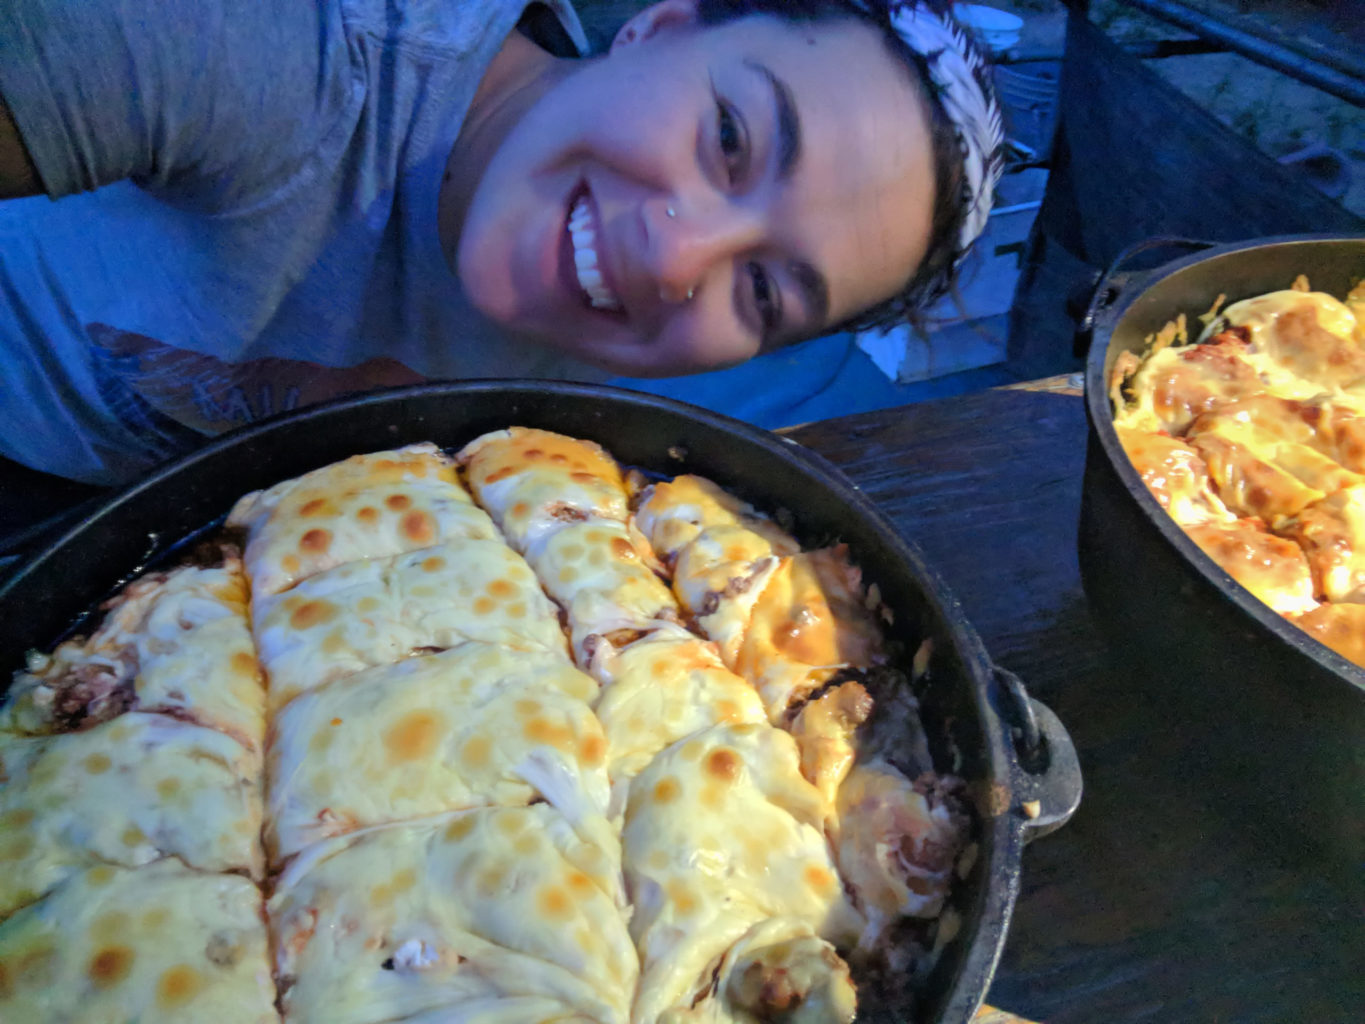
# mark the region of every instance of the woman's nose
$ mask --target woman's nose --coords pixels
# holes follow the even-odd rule
[[[679,303],[687,301],[718,268],[731,265],[736,257],[755,248],[761,237],[761,225],[753,212],[722,197],[693,197],[651,200],[648,215],[650,242],[650,268],[656,279],[660,297],[664,302]]]

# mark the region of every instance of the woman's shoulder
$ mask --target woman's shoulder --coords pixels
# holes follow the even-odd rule
[[[586,54],[589,44],[578,15],[567,0],[397,0],[334,0],[349,33],[361,35],[398,49],[455,52],[477,50],[491,38],[499,40],[516,25],[529,26],[533,38],[562,57]]]

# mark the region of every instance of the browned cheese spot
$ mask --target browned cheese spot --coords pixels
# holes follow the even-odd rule
[[[203,979],[199,972],[189,965],[180,964],[172,967],[163,972],[157,984],[157,1001],[160,1006],[169,1008],[183,1005],[193,999],[203,986]]]
[[[585,765],[593,766],[601,763],[605,755],[605,740],[601,736],[591,735],[584,738],[580,746],[580,759]]]
[[[421,562],[421,567],[425,572],[432,573],[438,572],[446,567],[447,563],[443,557],[434,555],[428,557]]]
[[[389,496],[385,500],[385,505],[391,510],[397,512],[409,509],[412,503],[411,498],[403,494],[394,494]]]
[[[380,516],[379,510],[372,506],[367,505],[360,508],[356,513],[356,518],[361,522],[367,525],[372,525],[377,522]]]
[[[504,466],[488,475],[484,480],[484,486],[494,484],[510,476],[516,472],[516,468],[512,466]]]
[[[329,530],[314,528],[304,533],[299,542],[300,550],[313,554],[321,554],[326,552],[331,544],[332,536]]]
[[[559,887],[551,886],[543,890],[540,896],[539,903],[540,909],[546,918],[561,919],[568,917],[572,910],[572,901],[566,892]]]
[[[384,739],[391,761],[404,761],[417,760],[430,756],[439,742],[443,720],[437,713],[423,710],[408,713],[386,732]]]
[[[404,515],[401,524],[401,529],[405,537],[415,544],[425,546],[434,543],[437,535],[437,526],[433,517],[424,510],[414,510]]]
[[[453,842],[461,840],[468,836],[475,826],[476,818],[472,815],[468,815],[453,820],[447,827],[445,831],[446,839]]]
[[[804,872],[806,881],[812,888],[820,890],[828,890],[834,883],[834,879],[831,873],[826,869],[817,865],[808,865]]]
[[[639,557],[633,546],[624,538],[620,537],[616,537],[612,539],[610,546],[613,555],[619,559],[626,560],[632,560]]]
[[[513,596],[517,591],[517,587],[510,581],[502,578],[491,581],[487,586],[486,590],[488,594],[495,598],[504,599]]]
[[[337,614],[337,607],[329,602],[318,600],[311,600],[305,602],[294,609],[289,620],[291,627],[302,630],[307,629],[330,622]]]
[[[321,514],[326,510],[327,502],[325,498],[319,497],[308,501],[299,508],[299,515],[303,517],[310,517]]]
[[[486,615],[492,612],[495,607],[495,602],[490,598],[486,596],[481,596],[474,601],[472,607],[475,613],[481,615]]]
[[[732,782],[738,777],[741,766],[741,761],[737,753],[732,749],[721,747],[711,752],[707,757],[705,763],[705,768],[709,775],[716,779],[727,782]]]
[[[543,718],[537,717],[525,723],[523,729],[525,737],[534,742],[556,747],[562,750],[568,750],[572,748],[574,738],[570,729],[566,727],[558,725]]]
[[[584,872],[575,870],[569,873],[567,880],[570,889],[579,893],[591,892],[594,884],[591,878]]]
[[[687,886],[679,881],[671,881],[666,887],[669,898],[676,913],[683,915],[691,914],[697,907],[696,901],[689,892]]]
[[[102,949],[91,958],[87,968],[87,973],[93,985],[99,989],[111,987],[121,981],[130,973],[134,958],[133,950],[125,946],[109,946]]]
[[[301,568],[301,562],[297,555],[290,553],[286,553],[281,560],[281,567],[285,573],[291,576],[298,573]]]
[[[259,666],[253,654],[245,651],[236,651],[231,658],[231,667],[235,673],[259,680],[260,676]]]
[[[665,777],[655,784],[653,791],[653,798],[658,803],[668,803],[676,799],[681,793],[681,788],[677,780],[672,777]]]
[[[87,772],[91,774],[102,774],[111,768],[112,762],[109,756],[102,753],[96,753],[88,756],[84,761],[84,766]]]
[[[509,512],[510,517],[514,519],[523,519],[529,514],[529,506],[524,502],[517,502],[511,508]]]

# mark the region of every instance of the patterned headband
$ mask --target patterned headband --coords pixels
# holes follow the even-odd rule
[[[890,25],[909,48],[924,59],[940,106],[954,126],[963,157],[963,213],[953,266],[959,265],[973,242],[986,227],[995,187],[1004,168],[1002,115],[991,84],[990,70],[979,49],[968,38],[962,28],[948,13],[940,13],[926,0],[898,0],[889,4]]]

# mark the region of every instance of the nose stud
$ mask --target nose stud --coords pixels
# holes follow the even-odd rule
[[[667,303],[671,303],[676,301],[671,295],[662,288],[660,288],[659,293],[660,300]],[[689,288],[682,300],[683,304],[693,299],[695,292],[695,288]]]
[[[675,209],[670,206],[666,208],[666,216],[671,219],[676,218],[677,214]]]

